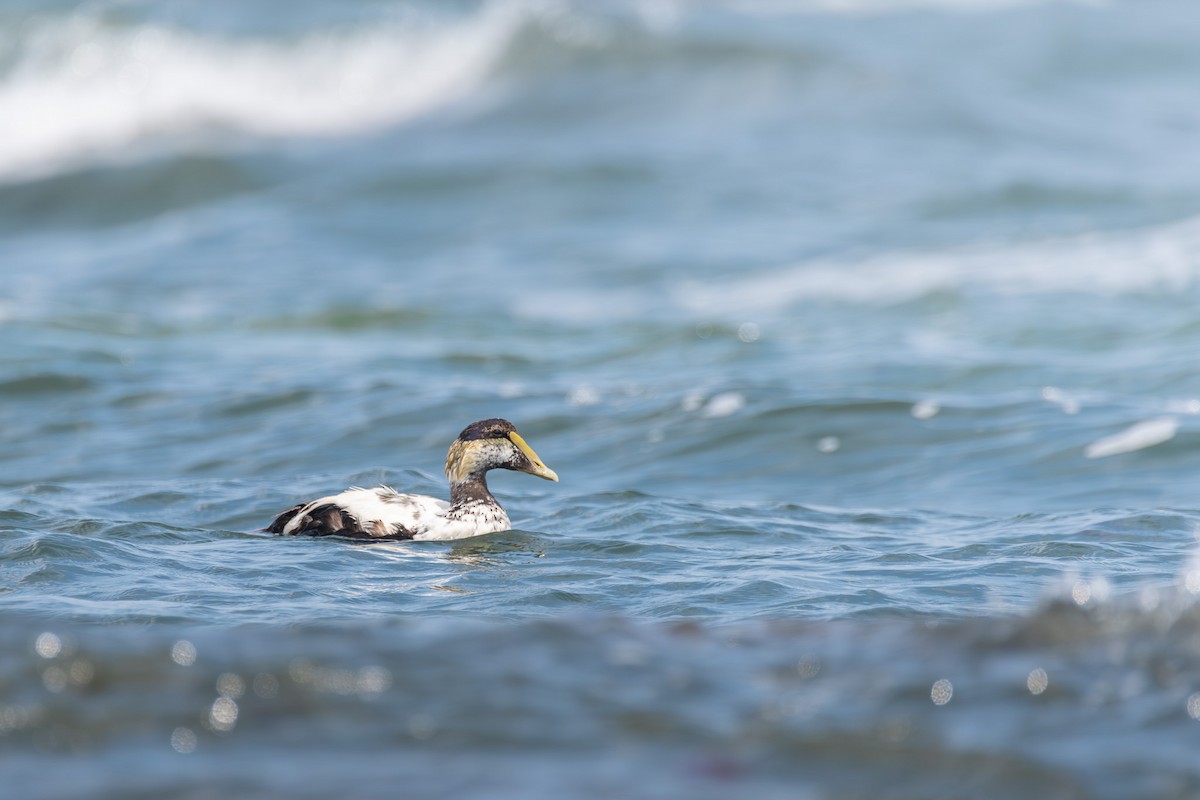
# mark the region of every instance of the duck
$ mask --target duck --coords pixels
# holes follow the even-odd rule
[[[497,468],[523,472],[558,483],[558,475],[546,465],[518,433],[514,425],[505,419],[493,418],[475,422],[467,426],[450,445],[445,462],[445,472],[450,488],[450,502],[432,496],[401,493],[388,486],[366,488],[352,487],[338,494],[300,503],[278,515],[264,531],[277,535],[334,536],[374,540],[448,540],[461,539],[511,529],[509,517],[487,486],[486,473]]]

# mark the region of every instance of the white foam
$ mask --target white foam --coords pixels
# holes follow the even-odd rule
[[[1107,4],[1107,0],[735,0],[732,4],[741,11],[766,15],[793,14],[799,12],[814,12],[856,15],[877,15],[926,9],[946,12],[979,13],[1019,7],[1050,4],[1092,6],[1102,6]]]
[[[746,406],[746,399],[742,394],[735,392],[723,392],[712,397],[700,411],[700,416],[711,419],[731,416]]]
[[[825,436],[818,440],[815,448],[820,452],[826,454],[830,454],[839,450],[841,445],[840,440],[835,436]]]
[[[1179,419],[1175,417],[1164,417],[1138,423],[1125,430],[1092,443],[1085,450],[1085,456],[1090,459],[1098,459],[1148,448],[1171,440],[1176,434],[1179,427]]]
[[[1200,281],[1200,218],[1142,230],[1079,236],[1013,245],[992,245],[926,253],[889,254],[857,261],[816,261],[758,271],[730,281],[686,281],[671,288],[675,303],[694,313],[734,318],[781,311],[805,301],[839,301],[886,305],[910,301],[940,291],[974,290],[1011,295],[1064,293],[1075,294],[1119,295],[1134,291],[1180,291]]]
[[[230,132],[270,137],[338,135],[388,125],[421,115],[463,96],[485,78],[518,28],[524,12],[519,4],[496,4],[453,23],[414,19],[385,25],[311,34],[291,40],[223,38],[159,26],[117,27],[84,14],[27,22],[15,48],[14,64],[0,80],[0,180],[49,173],[66,166],[128,150],[133,144],[178,137]]]
[[[1071,415],[1077,414],[1081,408],[1081,404],[1079,400],[1056,387],[1051,386],[1043,387],[1042,396],[1046,401],[1059,405],[1064,413]]]
[[[921,420],[929,419],[937,415],[941,409],[940,404],[935,400],[927,398],[919,401],[912,406],[910,410],[911,415],[915,418]]]

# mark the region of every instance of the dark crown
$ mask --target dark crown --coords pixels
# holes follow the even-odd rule
[[[458,436],[458,440],[463,442],[476,440],[500,438],[505,438],[508,433],[515,431],[515,426],[509,421],[498,418],[493,418],[475,422],[465,428]]]

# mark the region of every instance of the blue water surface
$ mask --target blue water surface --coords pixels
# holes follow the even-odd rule
[[[0,10],[0,638],[0,773],[26,797],[388,796],[523,797],[1191,797],[1200,792],[1194,758],[1200,702],[1196,649],[1200,308],[1200,14],[1189,2],[558,2],[283,4],[263,1],[229,6],[187,2],[4,3]],[[374,543],[269,536],[260,529],[292,504],[360,484],[445,496],[444,451],[470,421],[508,417],[562,480],[556,485],[505,472],[490,481],[516,529],[458,542]]]

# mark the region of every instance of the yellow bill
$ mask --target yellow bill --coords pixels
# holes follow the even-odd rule
[[[508,433],[508,437],[521,451],[528,459],[531,467],[525,471],[533,475],[552,481],[558,482],[558,477],[556,473],[545,465],[533,450],[518,433],[512,431]]]

